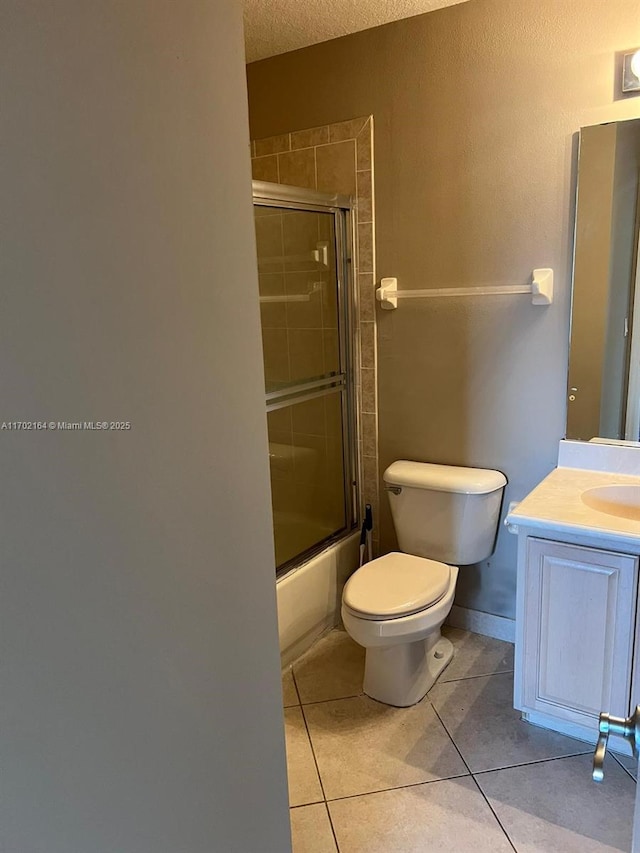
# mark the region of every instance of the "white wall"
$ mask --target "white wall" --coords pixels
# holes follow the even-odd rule
[[[0,169],[2,232],[0,330],[0,421],[131,420],[130,432],[0,430],[1,653],[0,782],[0,849],[9,853],[280,853],[289,849],[289,839],[256,273],[252,232],[249,160],[240,7],[230,0],[28,0],[2,0],[0,67],[3,139]]]

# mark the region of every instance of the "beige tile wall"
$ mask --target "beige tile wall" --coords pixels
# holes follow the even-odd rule
[[[354,277],[357,311],[357,337],[356,380],[358,392],[358,441],[362,506],[370,502],[375,513],[374,546],[377,553],[379,511],[376,356],[375,303],[375,229],[373,166],[373,118],[369,116],[252,141],[253,179],[352,195],[356,201],[356,243]],[[282,320],[282,311],[271,311],[273,305],[262,311],[265,331],[265,357],[274,376],[294,363],[287,352],[281,326],[271,325]],[[261,275],[261,287],[270,288],[272,293],[285,292],[285,282],[265,270]],[[299,336],[299,345],[313,343],[309,337]],[[265,234],[274,226],[264,225]]]

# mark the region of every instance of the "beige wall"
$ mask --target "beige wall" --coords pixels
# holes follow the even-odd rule
[[[101,0],[3,0],[0,86],[3,117],[0,211],[3,230],[0,344],[2,420],[130,420],[128,432],[0,430],[0,500],[2,667],[0,849],[9,853],[232,853],[282,853],[290,847],[261,355],[240,4],[194,0]]]
[[[640,43],[638,0],[474,0],[460,5],[257,63],[248,68],[252,137],[260,137],[371,113],[375,122],[376,216],[378,276],[398,276],[401,288],[527,282],[534,267],[551,266],[556,270],[557,299],[551,308],[532,307],[524,297],[405,301],[396,311],[378,315],[380,469],[398,457],[499,468],[510,478],[506,500],[520,498],[555,465],[558,439],[564,435],[572,223],[572,164],[576,133],[581,126],[640,114],[639,100],[614,101],[614,52]],[[465,570],[459,581],[458,604],[513,617],[515,605],[515,541],[501,529],[496,554],[479,570]],[[394,545],[389,515],[383,505],[383,545]]]

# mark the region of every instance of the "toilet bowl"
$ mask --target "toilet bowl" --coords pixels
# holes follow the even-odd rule
[[[394,552],[368,563],[355,573],[345,587],[341,614],[345,628],[352,638],[366,649],[364,693],[386,704],[404,707],[420,701],[438,676],[451,660],[453,653],[452,643],[440,635],[440,629],[452,606],[458,572],[458,568],[415,556]],[[394,577],[401,580],[394,586]]]
[[[344,587],[341,614],[345,629],[353,639],[366,649],[364,693],[385,704],[406,707],[420,701],[453,657],[452,643],[441,635],[441,628],[453,604],[459,567],[484,560],[493,550],[506,478],[501,472],[401,461],[392,464],[383,475],[401,551],[387,554],[364,565],[351,576]]]

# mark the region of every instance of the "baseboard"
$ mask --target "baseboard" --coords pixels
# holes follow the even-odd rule
[[[512,643],[515,643],[515,620],[462,607],[454,604],[447,619],[446,624],[476,633]]]
[[[597,720],[594,719],[592,728],[586,726],[562,720],[543,713],[530,711],[526,712],[523,711],[521,715],[524,721],[538,727],[564,734],[589,744],[595,744],[598,739]],[[608,742],[607,750],[629,757],[633,757],[633,750],[631,745],[624,737],[611,737]]]

